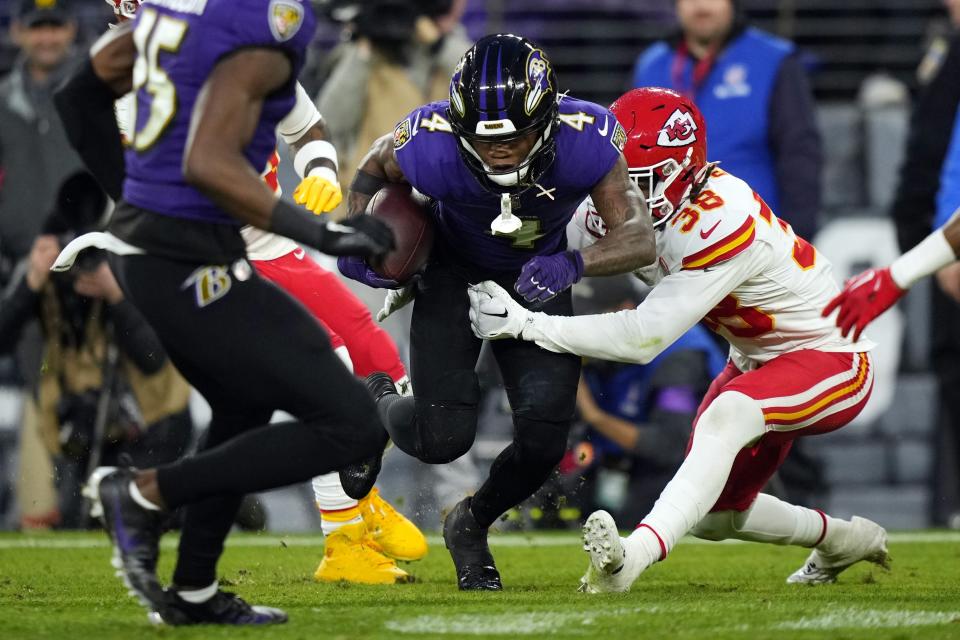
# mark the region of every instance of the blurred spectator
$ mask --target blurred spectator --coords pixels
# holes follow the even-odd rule
[[[461,56],[472,45],[459,21],[467,0],[376,0],[364,3],[335,3],[330,13],[334,18],[345,22],[349,41],[341,45],[330,54],[331,71],[318,97],[318,107],[325,120],[341,158],[341,181],[349,183],[360,160],[375,139],[393,130],[397,122],[422,103],[448,98],[450,78]]]
[[[642,53],[635,66],[632,87],[662,86],[674,89],[692,98],[710,123],[707,133],[710,158],[721,162],[723,169],[747,181],[764,199],[779,217],[789,222],[800,237],[812,238],[817,229],[821,198],[821,144],[815,118],[813,97],[806,73],[792,43],[746,25],[735,0],[676,0],[676,9],[680,30],[674,37],[654,44]]]
[[[901,252],[911,249],[935,228],[942,226],[960,205],[960,121],[957,114],[960,101],[960,0],[945,0],[952,29],[948,39],[934,37],[918,70],[919,89],[912,110],[905,158],[891,212],[896,224]],[[931,346],[934,368],[939,380],[940,391],[938,432],[934,449],[937,453],[933,516],[934,523],[960,527],[960,476],[956,470],[960,460],[960,397],[954,392],[960,385],[960,269],[956,263],[938,271],[932,298]]]
[[[80,161],[69,145],[52,101],[52,91],[68,74],[73,62],[76,23],[67,0],[18,0],[15,17],[11,27],[12,38],[21,50],[13,71],[0,81],[0,146],[4,151],[4,179],[0,186],[0,251],[15,261],[28,253],[43,221],[43,216],[51,210],[58,189],[64,179],[81,167]]]
[[[18,498],[22,527],[60,525],[73,528],[87,525],[79,488],[94,465],[116,464],[121,453],[129,457],[127,464],[148,468],[180,457],[189,443],[193,427],[187,407],[189,388],[170,363],[156,335],[132,304],[126,301],[101,251],[87,251],[72,272],[52,274],[49,269],[64,244],[78,234],[94,229],[107,211],[107,199],[90,174],[80,172],[67,179],[58,194],[55,210],[45,221],[27,259],[0,302],[0,353],[14,349],[23,326],[32,318],[39,319],[44,335],[43,362],[37,383],[28,394],[22,430]],[[59,500],[53,492],[54,474],[59,491]]]
[[[705,329],[697,325],[648,365],[624,364],[589,360],[585,362],[577,398],[577,405],[584,429],[560,465],[561,475],[568,478],[567,486],[584,484],[574,495],[583,515],[601,507],[626,522],[638,522],[649,510],[683,459],[697,408],[712,379],[724,366],[724,354],[717,348]],[[605,313],[634,308],[641,301],[630,276],[587,279],[575,289],[575,307],[577,314]]]

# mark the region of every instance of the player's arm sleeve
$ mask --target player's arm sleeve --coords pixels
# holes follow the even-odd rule
[[[744,281],[761,270],[768,260],[770,248],[764,243],[754,242],[752,247],[729,260],[706,269],[682,270],[663,279],[636,309],[598,315],[565,317],[534,313],[523,330],[523,337],[550,351],[574,354],[612,361],[648,363],[699,321],[726,296]]]
[[[54,96],[54,102],[70,143],[103,189],[115,201],[120,199],[125,173],[123,146],[114,110],[115,97],[111,88],[98,77],[94,70],[92,61],[87,59]]]
[[[951,38],[949,50],[940,69],[918,95],[912,110],[905,156],[890,213],[895,221],[900,249],[904,252],[919,244],[935,227],[933,223],[937,193],[940,186],[941,169],[950,144],[950,136],[943,134],[953,128],[960,102],[960,33]]]
[[[816,231],[821,204],[821,170],[823,163],[821,141],[816,121],[813,95],[806,72],[796,54],[784,58],[777,75],[769,106],[769,137],[774,159],[780,204],[777,214],[791,224],[798,236],[811,240]]]
[[[394,132],[394,156],[405,179],[418,191],[435,199],[440,199],[445,196],[448,181],[444,174],[441,156],[446,155],[444,145],[447,136],[453,135],[446,132],[425,130],[419,127],[419,122],[430,120],[437,111],[431,104],[415,110],[396,125]]]
[[[298,81],[296,87],[296,101],[292,110],[280,122],[278,126],[278,133],[288,145],[299,141],[314,125],[321,121],[321,115],[305,90]]]

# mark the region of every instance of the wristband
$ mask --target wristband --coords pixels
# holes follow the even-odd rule
[[[376,194],[386,183],[385,179],[358,168],[350,186],[350,191],[372,196]]]
[[[907,290],[918,280],[933,273],[957,260],[955,253],[946,239],[942,229],[938,229],[916,246],[893,262],[890,267],[890,274],[895,284],[902,289]]]
[[[325,140],[314,140],[306,144],[298,150],[293,159],[294,170],[301,179],[310,175],[310,171],[321,166],[319,162],[323,160],[329,160],[333,165],[335,174],[338,164],[338,159],[335,147],[329,142]],[[337,183],[336,179],[331,182]]]
[[[299,81],[296,85],[296,100],[293,108],[280,122],[277,129],[279,134],[287,144],[293,144],[302,138],[308,130],[321,120],[321,116],[313,102]]]
[[[312,169],[308,168],[307,177],[315,177],[327,180],[329,182],[334,185],[339,185],[338,177],[335,171],[327,166],[317,166]]]

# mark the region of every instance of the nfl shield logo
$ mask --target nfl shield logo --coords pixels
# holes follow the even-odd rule
[[[272,34],[277,41],[284,42],[294,37],[299,30],[303,22],[304,14],[303,6],[294,0],[272,0],[269,7],[269,23]]]

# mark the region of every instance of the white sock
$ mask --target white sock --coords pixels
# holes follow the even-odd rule
[[[200,589],[184,590],[178,589],[177,594],[180,598],[187,602],[194,604],[199,604],[205,602],[211,598],[217,593],[218,587],[218,581],[214,581],[211,585]]]
[[[852,522],[836,518],[824,514],[826,521],[826,530],[822,539],[815,547],[827,553],[832,553],[836,551],[836,545],[844,543]]]
[[[156,511],[161,511],[161,507],[148,500],[144,497],[136,485],[135,481],[130,481],[129,492],[132,498],[137,504],[146,509]]]
[[[738,392],[723,392],[701,417],[694,435],[691,450],[671,481],[666,486],[651,511],[643,520],[640,527],[629,537],[643,539],[646,546],[651,546],[651,541],[656,540],[658,546],[663,545],[663,557],[674,547],[681,537],[694,528],[716,503],[726,483],[736,456],[744,446],[762,436],[765,429],[763,415],[758,403]]]
[[[712,540],[721,540],[729,538],[782,545],[793,545],[812,547],[823,541],[828,530],[835,527],[829,527],[827,522],[836,520],[819,511],[787,503],[773,496],[761,493],[750,508],[743,512],[725,511],[708,514],[693,530],[693,535]]]
[[[362,521],[358,508],[358,501],[349,497],[344,492],[337,472],[334,472],[315,477],[312,481],[316,504],[321,513],[321,527],[325,536],[335,531],[345,524],[355,524]],[[338,512],[346,517],[342,519],[334,516],[332,512]],[[350,513],[351,509],[356,510],[355,514]],[[328,512],[327,518],[323,515]]]

